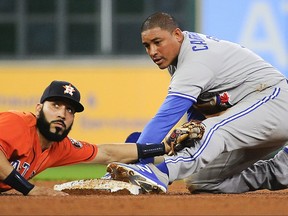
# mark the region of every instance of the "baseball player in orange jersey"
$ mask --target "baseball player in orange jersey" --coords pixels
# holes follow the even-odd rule
[[[116,144],[96,145],[88,143],[84,141],[80,141],[67,137],[72,127],[74,120],[74,116],[76,112],[82,112],[84,108],[80,101],[80,93],[75,86],[68,82],[62,81],[53,81],[45,90],[40,101],[36,106],[36,110],[35,114],[24,112],[11,111],[0,113],[0,192],[13,188],[25,195],[68,195],[67,193],[33,185],[27,181],[47,168],[73,164],[81,162],[91,162],[103,164],[107,164],[114,161],[128,162],[132,162],[140,158],[162,155],[169,151],[169,147],[162,143],[161,144],[143,145],[133,144],[129,145],[125,144]]]

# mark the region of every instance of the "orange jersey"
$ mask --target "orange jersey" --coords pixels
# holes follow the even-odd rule
[[[4,112],[0,113],[0,149],[14,168],[26,179],[30,179],[37,174],[38,174],[47,168],[72,164],[87,161],[94,159],[98,151],[97,146],[89,143],[72,139],[67,137],[60,142],[55,142],[47,149],[42,152],[37,132],[36,123],[36,118],[32,113],[20,112],[12,112]],[[0,181],[0,192],[11,188]]]

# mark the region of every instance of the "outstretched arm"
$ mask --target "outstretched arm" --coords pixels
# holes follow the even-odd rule
[[[154,144],[145,144],[127,143],[123,143],[121,144],[103,144],[97,145],[98,147],[98,152],[96,156],[90,163],[107,164],[117,161],[117,162],[128,163],[132,163],[136,161],[140,158],[154,157],[157,156],[163,155],[169,152],[171,149],[166,143]]]

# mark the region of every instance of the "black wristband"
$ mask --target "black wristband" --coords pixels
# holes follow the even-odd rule
[[[138,158],[146,158],[158,156],[166,154],[165,153],[165,147],[164,143],[158,144],[140,144],[136,143],[137,146]]]
[[[14,169],[13,170],[3,182],[8,185],[20,192],[24,195],[27,195],[34,187],[34,185],[30,183],[18,172]]]

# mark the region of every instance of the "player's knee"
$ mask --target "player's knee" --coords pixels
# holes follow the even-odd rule
[[[192,182],[192,181],[191,177],[187,177],[189,178],[184,179],[185,184],[187,189],[188,189],[190,193],[193,193],[196,189]]]
[[[214,182],[208,182],[204,180],[203,181],[199,180],[198,179],[196,183],[194,179],[193,181],[193,176],[192,176],[185,179],[184,178],[185,185],[186,183],[186,188],[188,189],[191,194],[208,193],[219,193],[216,188],[217,188],[218,183]]]

